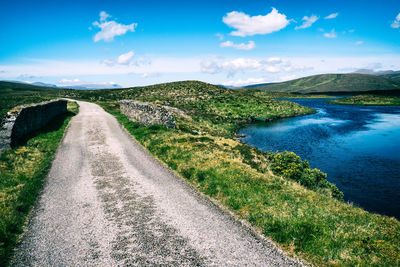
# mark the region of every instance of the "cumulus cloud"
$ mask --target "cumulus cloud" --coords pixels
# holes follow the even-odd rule
[[[258,34],[269,34],[273,32],[278,31],[286,27],[290,23],[285,14],[280,14],[277,9],[273,8],[271,12],[265,15],[250,16],[242,12],[233,11],[227,14],[223,18],[223,22],[232,28],[237,29],[231,32],[230,35],[243,37],[248,36],[252,36]]]
[[[101,21],[105,21],[110,17],[112,17],[104,11],[101,11],[100,14],[100,21],[103,22]]]
[[[127,52],[129,53],[122,54],[118,57],[117,62],[118,64],[123,65],[129,65],[131,61],[133,56],[134,56],[134,52],[132,51]]]
[[[357,41],[353,44],[357,45],[361,45],[365,42],[361,41]]]
[[[323,33],[325,34],[323,36],[327,38],[337,38],[337,35],[334,29],[332,29],[331,32],[327,33]]]
[[[297,26],[295,27],[296,31],[298,29],[303,29],[311,27],[313,23],[314,23],[320,18],[315,15],[313,15],[309,17],[308,16],[304,16],[302,20],[303,20],[303,24],[299,26]]]
[[[246,44],[244,43],[236,44],[230,41],[227,41],[220,44],[220,47],[232,47],[239,50],[251,50],[255,48],[256,46],[254,41],[250,41]]]
[[[275,57],[265,59],[239,58],[228,60],[206,60],[201,62],[201,71],[204,73],[208,73],[213,74],[226,72],[229,78],[240,72],[264,72],[271,73],[286,72],[290,72],[300,70],[305,70],[306,68],[302,66],[294,66],[288,61],[284,62],[282,59]]]
[[[249,78],[245,80],[238,79],[240,80],[233,80],[222,82],[221,84],[225,86],[239,87],[241,86],[257,84],[264,83],[268,82],[265,80],[267,79],[262,78]]]
[[[324,18],[325,19],[332,19],[336,18],[339,14],[340,13],[333,13],[329,15]]]
[[[392,28],[400,28],[400,12],[396,17],[392,24],[391,25]]]
[[[110,67],[115,66],[133,66],[131,65],[138,66],[142,66],[149,65],[151,64],[151,60],[149,58],[141,57],[134,60],[134,55],[136,54],[132,51],[129,51],[128,53],[122,54],[116,59],[115,60],[111,59],[106,59],[100,62],[103,64]]]
[[[120,24],[115,21],[107,21],[107,19],[111,16],[106,13],[107,12],[101,11],[99,17],[100,15],[100,22],[97,21],[93,22],[93,26],[100,28],[100,30],[93,38],[94,42],[99,42],[97,41],[104,40],[105,42],[109,42],[113,41],[115,36],[125,35],[128,31],[134,32],[136,27],[137,27],[137,23],[133,23],[128,25]]]

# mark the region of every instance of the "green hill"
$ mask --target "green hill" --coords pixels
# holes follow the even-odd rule
[[[387,73],[380,75],[379,76],[394,80],[395,81],[400,83],[400,71],[392,71],[394,72]]]
[[[32,103],[36,103],[52,99],[58,97],[62,91],[60,89],[27,84],[14,82],[0,81],[0,125],[2,120],[2,119],[10,109],[18,105]]]
[[[280,83],[271,84],[267,85],[253,86],[250,88],[274,92],[306,93],[315,93],[338,92],[361,92],[372,91],[391,90],[400,89],[400,82],[385,77],[372,75],[351,73],[352,74],[327,74],[315,75],[297,79]]]

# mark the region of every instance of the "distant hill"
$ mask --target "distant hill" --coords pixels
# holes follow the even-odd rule
[[[378,76],[380,76],[400,82],[400,71],[387,70],[383,71],[375,71],[371,69],[359,69],[354,72],[355,73],[364,74],[368,74]]]
[[[53,91],[58,89],[56,88],[51,87],[47,86],[44,86],[32,84],[16,82],[6,81],[0,81],[0,93],[3,93],[9,91]]]
[[[47,87],[51,87],[55,88],[58,86],[54,84],[50,84],[41,82],[34,82],[29,84],[32,84],[30,85],[42,86]]]
[[[86,90],[90,90],[103,89],[118,89],[123,87],[117,84],[108,85],[102,84],[81,84],[83,85],[79,85],[63,86],[58,88],[62,88],[69,89]]]
[[[315,75],[284,82],[264,85],[253,85],[249,88],[274,92],[303,93],[315,93],[338,92],[359,92],[372,91],[391,90],[400,89],[400,82],[381,76],[353,73],[348,74],[327,74]]]
[[[380,76],[391,79],[397,82],[400,82],[400,71],[391,71],[393,72],[389,72],[382,74],[378,75]]]
[[[16,88],[21,88],[19,89],[27,88],[46,87],[64,89],[69,89],[86,90],[107,89],[117,89],[122,88],[122,86],[118,84],[84,84],[65,86],[58,86],[54,84],[50,84],[41,82],[32,82],[32,83],[17,81],[0,81],[0,83],[5,83],[9,85],[10,88],[10,83],[11,84],[15,84],[11,86],[11,87]],[[35,86],[33,87],[26,87],[22,85],[26,85]],[[0,88],[3,88],[5,84],[0,84]],[[36,89],[40,90],[40,88]]]

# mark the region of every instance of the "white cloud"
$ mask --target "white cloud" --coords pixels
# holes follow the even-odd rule
[[[267,62],[269,64],[278,64],[282,63],[282,59],[278,57],[271,57],[269,58],[263,62]]]
[[[109,67],[122,66],[128,66],[133,65],[138,66],[145,65],[149,65],[151,64],[151,60],[147,58],[139,58],[135,60],[133,60],[133,58],[135,54],[132,50],[128,52],[120,55],[116,60],[110,59],[106,59],[100,62],[103,64]]]
[[[112,17],[104,11],[101,11],[100,14],[100,21],[105,21],[110,17]]]
[[[280,14],[277,9],[273,8],[271,12],[265,15],[251,16],[241,12],[234,11],[226,14],[223,18],[223,22],[232,28],[236,29],[236,31],[232,31],[229,35],[243,37],[248,36],[252,36],[258,34],[269,34],[273,32],[278,31],[286,27],[290,23],[285,14]]]
[[[129,53],[122,54],[118,57],[117,62],[118,64],[125,65],[129,65],[131,61],[133,56],[134,56],[134,52],[132,51],[127,52]]]
[[[220,44],[220,47],[232,47],[239,50],[251,50],[255,48],[256,46],[254,41],[250,41],[246,44],[244,43],[236,44],[230,41],[227,41]]]
[[[323,33],[325,34],[323,36],[327,38],[337,38],[337,35],[334,29],[332,29],[331,32],[327,33]]]
[[[392,28],[400,28],[400,12],[396,17],[392,24],[391,25]]]
[[[313,23],[314,23],[320,18],[315,15],[313,15],[309,17],[308,16],[304,16],[302,20],[304,21],[302,25],[301,26],[297,26],[295,27],[296,31],[298,29],[303,29],[311,27]]]
[[[262,77],[271,81],[279,81],[279,77],[294,75],[300,77],[315,74],[348,72],[363,68],[378,67],[382,69],[400,69],[400,56],[395,54],[384,55],[380,54],[376,55],[339,57],[340,56],[322,57],[309,55],[302,57],[283,57],[278,59],[266,58],[251,58],[260,63],[260,67],[256,68],[239,69],[235,78],[227,79],[228,70],[221,63],[232,61],[236,58],[223,58],[216,56],[210,58],[201,56],[185,57],[165,57],[147,56],[151,61],[151,65],[116,65],[111,68],[101,63],[97,60],[87,60],[81,59],[61,61],[38,59],[27,59],[22,63],[6,64],[0,61],[0,70],[4,71],[1,79],[15,80],[17,76],[26,73],[38,77],[44,82],[56,84],[63,78],[72,79],[77,78],[81,80],[90,79],[114,81],[125,86],[130,86],[134,83],[139,84],[147,84],[188,79],[197,79],[218,84],[222,81],[240,79],[245,80],[252,77],[258,78]],[[212,63],[218,70],[214,76],[200,71],[201,63],[205,59]],[[162,78],[157,77],[144,79],[138,77],[144,73],[156,73],[162,73]],[[266,72],[265,67],[279,67],[280,72]],[[381,63],[380,67],[376,64],[372,66],[373,61]],[[211,70],[204,65],[203,70]],[[138,79],[132,79],[133,75],[137,75]],[[276,71],[278,68],[269,70]],[[135,54],[133,61],[137,58]]]
[[[256,84],[265,83],[267,82],[266,79],[262,78],[249,78],[245,80],[238,79],[240,80],[233,80],[222,82],[221,84],[225,86],[229,86],[238,87],[247,85],[251,85]]]
[[[115,61],[106,59],[102,61],[102,63],[108,66],[112,66],[115,65]]]
[[[339,14],[340,13],[333,13],[329,15],[324,18],[325,19],[332,19],[336,18]]]
[[[303,66],[293,66],[290,61],[284,61],[277,57],[270,57],[272,58],[264,59],[240,58],[228,60],[208,60],[201,62],[201,72],[213,74],[226,72],[230,76],[234,76],[238,72],[265,72],[269,73],[290,72],[301,70],[307,70],[307,68]]]
[[[357,41],[353,44],[357,45],[361,45],[365,42],[361,41]]]
[[[100,13],[100,22],[95,21],[92,25],[101,29],[93,38],[94,42],[99,42],[97,41],[104,40],[105,42],[109,42],[113,41],[115,36],[125,35],[128,31],[134,32],[136,27],[137,27],[137,23],[133,23],[128,25],[120,24],[115,21],[107,21],[107,18],[112,17],[105,12],[103,11],[101,12]]]

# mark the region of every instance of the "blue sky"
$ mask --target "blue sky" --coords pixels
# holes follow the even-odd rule
[[[62,85],[90,84],[95,83],[109,86],[115,83],[125,86],[133,86],[180,80],[194,79],[218,84],[235,85],[281,81],[314,74],[351,72],[361,68],[377,70],[400,69],[400,1],[249,1],[154,1],[40,1],[2,0],[1,8],[2,13],[0,33],[0,80],[39,81]]]

